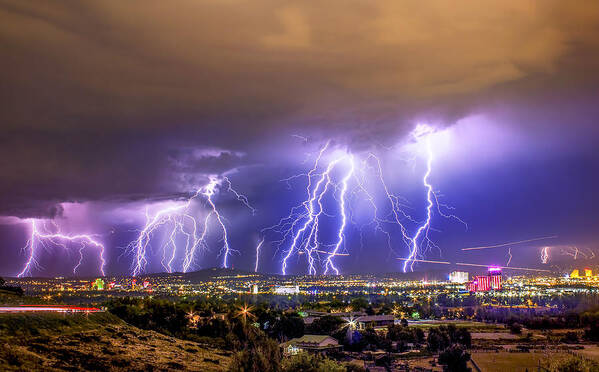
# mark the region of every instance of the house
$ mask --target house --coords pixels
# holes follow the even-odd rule
[[[309,325],[313,323],[317,319],[327,316],[339,317],[345,320],[349,318],[355,318],[367,315],[363,312],[341,312],[333,313],[310,310],[306,310],[306,315],[303,319],[305,325]]]
[[[352,320],[355,322],[357,330],[362,330],[370,326],[374,328],[383,328],[388,326],[394,324],[394,315],[367,315],[365,316],[361,316]],[[350,318],[344,318],[345,321],[350,321]]]
[[[285,343],[281,344],[284,354],[289,355],[294,355],[300,352],[318,353],[325,354],[328,352],[341,350],[342,347],[335,338],[325,335],[305,335],[299,338],[295,338]]]

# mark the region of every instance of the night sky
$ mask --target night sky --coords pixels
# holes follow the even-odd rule
[[[231,250],[228,266],[254,271],[256,245],[264,237],[258,271],[278,273],[290,242],[286,241],[277,249],[278,234],[262,230],[279,222],[306,199],[306,175],[328,140],[321,167],[338,158],[352,156],[376,198],[376,204],[386,216],[382,187],[367,156],[377,155],[388,190],[402,197],[402,209],[415,220],[406,223],[411,237],[426,218],[426,152],[412,131],[421,123],[435,129],[429,140],[434,155],[429,179],[444,210],[461,218],[468,226],[433,211],[429,236],[436,244],[421,259],[507,265],[508,247],[474,251],[460,249],[551,236],[555,238],[511,246],[512,266],[558,270],[597,264],[599,242],[599,2],[532,1],[463,2],[329,1],[325,3],[233,0],[221,1],[0,1],[0,258],[0,276],[15,276],[23,270],[28,258],[32,221],[68,235],[90,234],[105,246],[106,274],[130,274],[136,255],[126,249],[144,227],[146,216],[166,207],[183,204],[213,178],[221,181],[212,198],[227,228]],[[385,234],[368,224],[373,209],[358,192],[353,178],[349,181],[346,205],[350,214],[335,264],[341,273],[400,271],[409,252],[397,226],[387,226],[391,248]],[[81,242],[45,242],[36,245],[36,262],[26,275],[72,275],[82,247],[83,260],[75,275],[98,275],[98,250]],[[330,252],[338,235],[340,183],[349,163],[345,161],[331,174],[338,187],[322,200],[328,212],[320,226],[318,250]],[[211,219],[205,248],[193,259],[191,270],[223,265],[222,243],[217,221]],[[170,231],[165,225],[153,234],[143,272],[165,271],[162,245]],[[288,274],[308,272],[306,253],[290,257]],[[188,212],[202,222],[210,207],[201,197]],[[256,211],[253,215],[222,182],[225,175]],[[177,237],[173,271],[181,271],[184,236]],[[419,263],[413,270],[449,270],[445,266]],[[549,262],[541,263],[541,248],[549,247]],[[326,255],[321,253],[316,272],[324,271]]]

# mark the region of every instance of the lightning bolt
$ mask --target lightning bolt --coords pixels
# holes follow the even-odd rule
[[[360,192],[364,194],[367,202],[371,205],[373,213],[372,220],[366,225],[372,225],[375,231],[383,233],[386,237],[388,249],[393,250],[391,232],[384,227],[388,224],[398,226],[404,243],[410,248],[412,240],[405,225],[406,221],[417,223],[414,219],[403,211],[403,208],[407,202],[404,198],[391,193],[385,181],[380,160],[375,154],[370,153],[363,162],[363,166],[360,173],[361,177],[356,176],[357,189],[354,193]],[[366,171],[366,166],[374,162],[374,166],[370,166],[376,173],[376,178],[382,188],[385,199],[389,204],[389,208],[390,212],[385,216],[381,217],[373,193],[366,188],[366,179],[368,179],[368,174]],[[360,232],[362,239],[364,226],[361,227]],[[361,239],[361,244],[363,248],[363,242]]]
[[[466,225],[463,221],[453,214],[447,213],[441,209],[453,209],[441,203],[429,179],[432,172],[433,153],[430,142],[431,127],[419,125],[414,131],[414,136],[419,140],[424,133],[427,152],[427,168],[423,180],[426,191],[426,217],[424,221],[418,222],[403,210],[409,204],[405,199],[391,192],[384,178],[380,159],[374,153],[368,153],[362,161],[360,167],[356,167],[354,155],[347,152],[329,161],[324,160],[324,156],[330,149],[330,141],[320,148],[311,167],[307,172],[294,175],[283,180],[291,190],[291,182],[300,178],[306,178],[306,188],[304,201],[292,208],[288,215],[280,219],[278,223],[260,231],[264,239],[266,233],[277,233],[280,239],[273,241],[278,251],[283,250],[281,269],[283,275],[287,274],[290,258],[295,254],[305,254],[307,259],[307,273],[314,276],[317,272],[316,262],[320,260],[320,254],[326,254],[323,264],[324,274],[339,272],[333,261],[333,257],[347,254],[338,252],[346,243],[345,232],[348,224],[358,225],[354,220],[352,202],[362,197],[368,204],[373,212],[369,222],[358,227],[360,234],[360,242],[363,248],[365,227],[373,227],[375,232],[384,233],[390,251],[394,250],[392,242],[393,233],[389,226],[397,227],[401,235],[401,239],[408,249],[409,254],[403,265],[403,271],[413,270],[414,261],[432,247],[440,248],[429,238],[433,214],[437,214],[445,218],[454,219]],[[331,194],[337,203],[336,208],[339,212],[340,219],[335,228],[336,238],[333,243],[326,244],[320,240],[321,231],[320,220],[324,217],[335,217],[326,210],[322,199]],[[378,200],[371,189],[374,185],[382,189],[384,198]],[[335,175],[343,165],[343,172],[341,176]],[[262,242],[256,248],[257,260]],[[377,205],[384,200],[385,208]],[[410,227],[417,224],[415,231]],[[372,177],[371,171],[376,175]]]
[[[427,168],[423,179],[423,183],[427,191],[426,196],[427,196],[426,217],[424,223],[419,226],[415,234],[411,240],[412,244],[408,259],[409,260],[404,261],[403,268],[403,272],[407,272],[408,266],[412,272],[414,263],[413,259],[417,257],[419,246],[419,240],[422,239],[421,244],[425,241],[429,243],[428,233],[430,229],[430,225],[432,216],[433,198],[433,188],[428,180],[432,170],[432,163],[433,155],[428,136],[426,139],[427,159]]]
[[[541,261],[543,264],[547,264],[549,259],[549,246],[546,246],[541,248]]]
[[[228,233],[224,218],[217,208],[214,199],[219,187],[225,183],[226,191],[231,193],[254,214],[256,210],[250,205],[247,197],[233,189],[230,181],[227,177],[219,178],[215,176],[210,176],[208,184],[200,188],[189,198],[184,202],[178,205],[162,208],[151,216],[146,208],[146,223],[136,239],[128,245],[128,249],[134,256],[132,275],[136,276],[143,273],[148,262],[146,253],[151,243],[153,235],[164,226],[168,226],[167,233],[168,238],[161,247],[163,254],[161,263],[167,272],[172,272],[177,253],[177,240],[181,235],[184,239],[184,256],[182,266],[182,271],[187,273],[193,263],[198,248],[208,249],[207,240],[210,221],[215,220],[221,231],[221,239],[223,246],[219,254],[223,256],[222,267],[228,267],[228,258],[233,251],[230,247],[228,239]],[[191,206],[196,200],[205,202],[208,212],[201,223],[190,211]],[[201,224],[201,233],[198,229]]]
[[[583,252],[582,251],[581,252],[577,246],[567,246],[562,249],[562,254],[565,254],[573,257],[573,259],[577,261],[579,253],[581,255],[586,259],[589,257]],[[571,248],[573,252],[569,252]]]
[[[187,213],[192,201],[200,195],[200,189],[182,205],[168,207],[160,210],[153,215],[150,215],[146,207],[146,222],[144,227],[138,235],[137,239],[128,245],[128,249],[134,253],[134,265],[132,275],[136,276],[143,272],[147,264],[146,251],[150,244],[152,236],[159,228],[166,224],[171,223],[171,230],[169,234],[170,239],[163,247],[163,259],[161,263],[167,271],[172,272],[172,267],[166,266],[164,262],[166,258],[167,245],[170,244],[173,251],[173,256],[175,255],[176,245],[174,237],[178,229],[186,231],[184,224],[186,219],[189,218],[192,225],[193,242],[190,244],[196,244],[197,238],[195,237],[197,228],[196,220]],[[185,250],[189,250],[190,239]]]
[[[262,238],[256,247],[255,267],[255,272],[258,272],[259,259],[260,255],[260,250],[265,240],[265,237],[262,237]]]
[[[344,232],[347,221],[345,201],[345,196],[347,191],[348,185],[348,181],[353,174],[355,169],[353,157],[349,155],[350,169],[343,178],[342,183],[341,190],[339,198],[340,208],[340,212],[342,220],[341,225],[338,230],[337,238],[338,236],[337,242],[333,250],[329,255],[326,260],[325,267],[325,274],[327,274],[330,267],[334,271],[336,275],[339,275],[339,271],[334,265],[332,259],[337,253],[342,244],[344,240]]]
[[[334,168],[343,158],[339,158],[330,162],[325,171],[321,173],[312,191],[309,190],[312,182],[308,182],[308,192],[310,196],[308,200],[302,204],[305,208],[305,212],[300,214],[299,218],[291,224],[291,229],[297,225],[302,225],[295,233],[291,245],[283,259],[281,271],[285,276],[287,269],[287,262],[291,255],[297,250],[302,250],[307,254],[309,265],[308,274],[316,274],[315,261],[312,251],[317,248],[319,244],[318,237],[320,218],[324,211],[322,200],[332,183],[331,173]],[[303,225],[300,220],[304,220]]]
[[[426,166],[426,171],[423,177],[423,184],[426,190],[426,198],[427,202],[425,219],[417,229],[414,235],[411,239],[411,246],[409,254],[403,265],[403,272],[407,272],[407,270],[413,271],[414,259],[420,255],[431,246],[439,248],[429,237],[433,212],[433,206],[439,215],[445,218],[456,220],[461,223],[467,228],[467,224],[454,214],[447,214],[441,211],[442,206],[448,208],[447,206],[440,204],[432,184],[430,183],[429,179],[432,172],[432,165],[434,157],[430,139],[435,130],[427,125],[419,124],[413,132],[414,137],[418,139],[423,136],[427,155]],[[424,245],[425,249],[422,248]]]
[[[493,245],[483,246],[474,247],[462,248],[463,251],[473,250],[488,249],[504,247],[512,245],[516,245],[524,243],[532,242],[542,240],[559,238],[556,234],[551,236],[539,237],[535,238],[517,241],[502,243]]]
[[[319,259],[322,252],[328,252],[324,264],[325,273],[331,270],[338,274],[338,270],[334,265],[333,258],[338,255],[341,248],[344,243],[344,232],[348,219],[346,205],[348,183],[354,172],[355,167],[353,156],[346,153],[326,163],[324,170],[320,165],[323,157],[330,145],[330,140],[320,149],[311,169],[306,173],[292,176],[281,181],[288,183],[297,178],[303,177],[307,178],[306,197],[304,201],[291,209],[289,215],[283,218],[275,225],[262,230],[262,234],[273,232],[281,235],[280,239],[274,242],[279,250],[285,244],[290,244],[283,252],[281,267],[282,274],[286,276],[288,269],[288,261],[294,253],[306,254],[308,265],[308,274],[313,275],[317,273],[316,263]],[[327,212],[323,200],[326,195],[332,195],[337,203],[341,219],[340,223],[336,228],[336,241],[331,244],[324,244],[320,239],[320,222],[322,217],[334,217]],[[333,173],[339,170],[343,172],[342,180],[338,181]]]
[[[506,266],[510,266],[508,265],[510,264],[513,257],[511,250],[511,246],[510,248],[509,246],[507,254],[508,256],[508,260],[506,264]]]
[[[531,271],[538,272],[552,272],[549,270],[532,268],[518,267],[505,266],[501,266],[491,265],[502,269],[517,270]],[[438,264],[451,265],[451,262],[443,261],[426,260],[420,259],[414,259],[414,261],[419,262],[425,263]],[[453,265],[465,266],[476,267],[484,267],[488,268],[490,265],[485,264],[467,263],[453,263]],[[396,258],[399,260],[406,261],[408,258]]]
[[[228,232],[222,216],[219,212],[212,198],[216,192],[216,188],[218,184],[218,180],[214,177],[212,177],[204,193],[204,194],[211,209],[210,213],[206,216],[205,223],[206,231],[208,224],[208,219],[213,215],[218,223],[222,230],[222,238],[223,246],[221,250],[221,254],[223,255],[223,260],[222,267],[227,268],[228,266],[228,258],[231,253],[231,250],[228,239]],[[236,195],[240,195],[238,194],[235,192]]]
[[[55,230],[50,233],[46,227],[45,221],[40,224],[40,220],[30,219],[29,222],[31,226],[31,234],[24,248],[28,252],[28,258],[24,267],[17,277],[27,276],[31,274],[31,270],[35,267],[39,267],[36,257],[36,253],[40,245],[47,250],[52,246],[59,246],[68,250],[67,244],[76,242],[80,244],[79,251],[79,260],[73,269],[73,274],[76,274],[77,270],[82,263],[83,259],[83,251],[85,247],[90,246],[97,248],[99,251],[99,265],[98,270],[104,277],[105,260],[104,256],[105,248],[103,244],[94,239],[94,235],[88,234],[84,234],[68,235],[60,232],[59,228],[53,220],[52,224]]]

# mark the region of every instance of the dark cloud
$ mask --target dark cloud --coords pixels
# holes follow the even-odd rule
[[[535,117],[522,123],[517,113],[507,113],[513,126],[529,126],[532,132],[543,126],[538,119],[560,110],[555,106],[567,100],[594,114],[589,97],[596,92],[597,80],[599,5],[591,3],[535,2],[508,1],[482,4],[458,4],[445,2],[334,1],[319,5],[303,2],[250,1],[236,0],[220,2],[106,1],[48,3],[48,1],[0,1],[0,26],[2,125],[0,156],[0,213],[23,215],[47,215],[54,204],[64,201],[155,198],[177,195],[210,173],[220,173],[245,165],[278,163],[268,148],[282,146],[278,138],[295,132],[316,138],[333,137],[355,146],[394,141],[409,130],[417,118],[448,125],[473,111],[500,110],[503,104],[525,112],[528,104],[534,106]],[[596,123],[580,119],[567,123],[577,130],[591,128]],[[197,157],[194,152],[216,150],[218,154]],[[553,120],[552,128],[559,128],[564,122]]]

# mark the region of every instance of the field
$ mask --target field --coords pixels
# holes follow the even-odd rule
[[[563,357],[567,354],[553,353],[554,354],[535,353],[517,353],[501,352],[499,353],[472,353],[471,357],[476,363],[482,371],[489,372],[509,372],[530,371],[534,371],[539,364],[539,361],[546,362],[548,357],[552,358],[557,357]]]
[[[595,345],[585,345],[584,349],[575,351],[575,354],[591,359],[597,362],[599,362],[599,346]]]
[[[0,314],[0,371],[20,371],[25,370],[48,371],[80,370],[127,371],[179,370],[220,371],[226,369],[230,361],[230,356],[228,352],[191,342],[173,338],[151,331],[143,330],[130,326],[108,313],[89,314],[91,315],[35,314]]]
[[[448,326],[446,325],[452,324],[458,327],[463,327],[468,328],[469,331],[474,332],[483,332],[502,331],[506,331],[505,327],[494,324],[472,321],[440,320],[424,320],[422,321],[410,321],[409,324],[411,326],[421,328],[426,331],[429,328],[438,327],[442,325]]]

